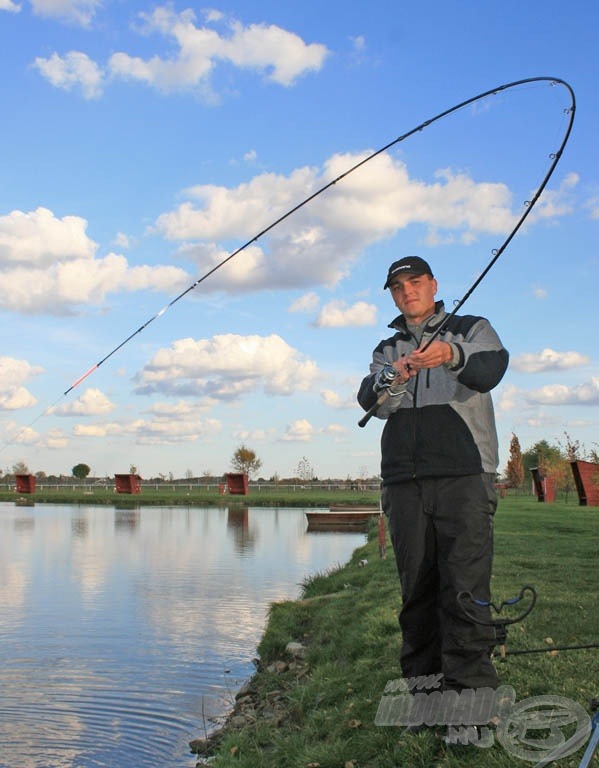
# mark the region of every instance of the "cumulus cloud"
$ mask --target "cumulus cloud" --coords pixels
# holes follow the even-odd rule
[[[175,403],[156,402],[146,412],[148,417],[125,420],[78,424],[73,429],[73,435],[77,437],[97,438],[116,437],[125,437],[141,445],[171,445],[194,442],[200,439],[206,440],[221,431],[221,423],[215,419],[202,419],[201,415],[205,408],[202,403],[181,400]]]
[[[521,401],[521,392],[519,388],[513,385],[504,385],[501,389],[498,395],[497,402],[497,411],[508,412],[515,410],[519,405]]]
[[[309,442],[311,439],[314,431],[313,427],[307,419],[298,419],[289,423],[284,433],[281,438],[282,441],[289,442]]]
[[[94,16],[96,11],[102,4],[102,0],[30,0],[35,14],[43,16],[61,19],[78,24],[85,27],[88,27]]]
[[[37,57],[33,64],[45,78],[54,86],[63,90],[70,91],[74,89],[80,89],[84,98],[89,100],[98,98],[103,93],[104,81],[104,74],[102,69],[84,53],[76,51],[72,51],[61,57],[56,51],[49,58]]]
[[[46,448],[59,450],[65,448],[68,444],[68,438],[60,429],[51,429],[46,434],[42,435],[35,430],[30,426],[20,429],[11,441],[17,444],[31,446],[40,449]]]
[[[75,402],[58,407],[54,412],[60,416],[90,416],[107,414],[112,411],[116,407],[102,391],[96,388],[88,388]]]
[[[86,235],[87,221],[77,216],[66,216],[61,219],[56,217],[48,208],[39,207],[35,211],[25,212],[16,210],[7,215],[0,216],[0,262],[5,266],[45,267],[53,264],[58,259],[93,258],[98,245]]]
[[[389,238],[410,225],[423,225],[435,233],[449,232],[465,241],[471,241],[483,234],[507,234],[518,218],[511,209],[511,194],[505,185],[475,181],[464,174],[442,169],[431,184],[409,176],[405,163],[389,155],[379,155],[318,198],[318,203],[308,203],[264,235],[259,244],[253,243],[212,276],[208,288],[214,290],[254,290],[266,287],[299,287],[319,284],[332,286],[345,276],[360,253],[369,245]],[[212,185],[198,185],[185,190],[186,199],[176,208],[159,216],[155,223],[155,230],[169,240],[182,242],[181,251],[203,270],[212,269],[230,255],[216,244],[228,240],[243,242],[268,227],[291,209],[367,157],[369,153],[335,155],[327,160],[322,168],[304,167],[293,170],[289,175],[262,173],[234,188]]]
[[[320,301],[318,295],[312,292],[304,294],[297,299],[289,306],[288,310],[290,313],[294,313],[298,312],[305,313],[314,311],[318,306]]]
[[[207,339],[195,340],[191,338],[177,340],[167,349],[161,349],[136,377],[136,392],[140,394],[161,393],[170,396],[205,396],[221,400],[235,400],[248,393],[260,390],[269,395],[290,395],[297,391],[307,390],[318,376],[318,370],[315,363],[290,346],[278,334],[265,337],[226,334]]]
[[[377,310],[376,306],[362,301],[349,306],[345,301],[339,300],[335,300],[330,302],[323,307],[318,316],[315,322],[316,327],[328,327],[332,328],[347,327],[370,326],[375,325],[376,321]]]
[[[571,198],[571,191],[578,185],[580,178],[578,174],[574,173],[568,173],[556,190],[548,189],[544,190],[531,213],[528,222],[543,219],[551,219],[571,213],[574,208],[574,202]]]
[[[145,289],[169,292],[180,289],[191,280],[182,269],[170,266],[151,267],[143,265],[131,268],[123,256],[112,252],[101,258],[96,257],[97,245],[86,233],[87,221],[77,216],[57,217],[45,207],[29,212],[14,211],[0,218],[0,266],[4,275],[0,285],[0,308],[27,314],[44,314],[63,315],[72,313],[83,305],[99,305],[108,293],[116,291],[135,291]]]
[[[43,373],[44,369],[38,366],[34,366],[25,360],[0,355],[0,410],[7,411],[30,407],[36,404],[37,400],[24,386],[26,382]]]
[[[355,395],[347,398],[343,398],[336,392],[330,389],[326,389],[321,392],[321,400],[328,407],[336,409],[343,409],[356,408],[356,403],[357,403]]]
[[[191,90],[211,98],[211,76],[217,64],[224,63],[245,70],[258,71],[269,81],[286,87],[290,86],[305,73],[321,69],[329,53],[324,45],[304,42],[298,35],[274,25],[258,24],[244,25],[234,19],[226,23],[222,14],[205,14],[205,26],[199,26],[192,10],[188,9],[178,13],[171,4],[155,8],[151,13],[140,13],[137,31],[147,36],[155,34],[172,44],[171,50],[145,59],[122,51],[112,54],[104,67],[91,60],[84,52],[72,51],[63,57],[56,52],[48,59],[38,58],[35,63],[41,74],[57,87],[67,90],[79,85],[85,98],[98,97],[109,78],[140,82],[163,93]],[[39,5],[67,5],[73,18],[78,11],[82,24],[87,16],[90,20],[97,3],[92,0],[43,0],[37,0]],[[213,26],[222,24],[226,26],[222,32]]]
[[[6,11],[10,12],[17,13],[21,10],[21,6],[11,0],[0,0],[0,11]]]
[[[591,380],[580,385],[573,386],[559,385],[547,385],[539,389],[530,392],[526,394],[526,401],[531,404],[554,405],[589,405],[594,406],[599,405],[599,377],[593,377]]]
[[[110,436],[124,436],[133,439],[138,445],[172,445],[193,442],[203,438],[209,437],[220,431],[221,425],[219,421],[213,419],[209,419],[203,422],[197,421],[190,423],[186,421],[180,421],[174,422],[169,419],[138,419],[128,422],[111,422],[104,424],[85,425],[80,423],[74,427],[73,434],[78,437],[104,438]]]
[[[546,348],[537,353],[528,353],[522,354],[512,359],[511,363],[511,367],[518,371],[528,373],[536,373],[550,371],[565,370],[585,365],[590,362],[590,358],[587,356],[575,351],[559,352],[550,348]]]

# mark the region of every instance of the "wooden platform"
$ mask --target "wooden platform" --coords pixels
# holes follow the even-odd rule
[[[362,532],[366,531],[369,520],[374,517],[378,517],[380,513],[378,506],[365,506],[361,507],[355,506],[342,509],[332,507],[327,511],[321,511],[305,512],[308,523],[308,531],[339,531]]]

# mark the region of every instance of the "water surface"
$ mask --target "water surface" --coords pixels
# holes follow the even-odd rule
[[[304,509],[151,508],[128,509],[38,504],[28,508],[0,502],[0,767],[5,768],[185,768],[196,764],[187,742],[207,734],[231,707],[236,689],[254,672],[253,662],[271,602],[298,597],[301,582],[309,575],[346,562],[352,551],[366,540],[363,534],[308,534]]]

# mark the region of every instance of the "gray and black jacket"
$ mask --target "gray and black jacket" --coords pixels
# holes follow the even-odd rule
[[[498,448],[493,406],[490,392],[501,380],[507,368],[509,355],[488,320],[483,317],[454,315],[437,339],[451,344],[454,355],[450,364],[420,371],[384,402],[375,415],[387,420],[381,438],[382,459],[381,466],[382,485],[386,485],[428,477],[455,476],[496,472],[498,461]],[[358,402],[366,411],[374,404],[379,394],[375,388],[376,376],[385,363],[390,363],[422,346],[447,315],[442,302],[436,302],[435,313],[427,321],[420,342],[411,332],[402,314],[388,326],[396,330],[394,335],[380,342],[374,351],[369,375],[364,378],[358,393]]]

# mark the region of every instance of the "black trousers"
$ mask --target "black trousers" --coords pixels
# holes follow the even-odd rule
[[[402,602],[399,618],[402,635],[401,664],[404,678],[441,674],[444,689],[462,690],[466,688],[497,687],[497,675],[490,656],[495,641],[494,628],[479,625],[466,616],[457,601],[458,592],[467,591],[478,601],[489,601],[493,548],[493,516],[497,503],[491,474],[416,480],[384,487],[382,493],[382,506],[387,518],[401,584]],[[487,621],[491,618],[489,608],[469,604],[469,610],[480,620]]]

